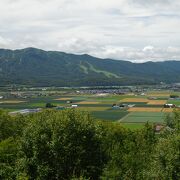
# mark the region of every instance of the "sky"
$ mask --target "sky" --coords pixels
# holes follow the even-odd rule
[[[0,0],[0,48],[15,49],[19,49],[29,47],[34,47],[46,50],[54,50],[78,54],[88,54],[102,58],[110,58],[120,60],[129,60],[135,62],[171,60],[180,60],[180,0]]]

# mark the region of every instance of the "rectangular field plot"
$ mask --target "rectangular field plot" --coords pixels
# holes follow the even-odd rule
[[[126,103],[122,102],[122,104],[133,105],[135,106],[133,107],[149,107],[154,108],[161,107],[162,109],[163,105],[157,104],[149,104],[146,102],[127,102],[129,103],[125,102]]]
[[[112,108],[112,104],[83,104],[75,103],[79,106],[77,107],[106,107],[109,108],[107,109]]]
[[[166,103],[168,101],[164,100],[149,100],[148,104],[151,105],[162,105]]]
[[[125,104],[130,105],[128,104],[133,104],[137,107],[142,107],[143,105],[143,107],[147,105],[147,102],[119,102],[119,104]]]
[[[162,110],[162,108],[156,107],[158,108],[150,107],[131,107],[133,108],[129,108],[128,111],[131,112],[161,112]]]
[[[101,102],[93,101],[82,101],[77,103],[78,104],[83,104],[88,105],[91,104],[89,105],[94,104],[99,104]]]
[[[122,102],[148,102],[149,100],[145,98],[125,98],[120,101]]]
[[[95,107],[78,107],[78,109],[83,111],[87,111],[91,112],[92,111],[104,111],[108,109],[108,107],[97,107],[93,106]]]
[[[94,99],[98,101],[103,101],[101,102],[106,101],[118,101],[124,97],[120,96],[112,96],[100,97],[96,97],[95,95]]]
[[[6,100],[4,101],[0,101],[0,104],[17,104],[26,102],[27,101],[15,100]]]
[[[84,101],[92,97],[86,96],[74,96],[73,95],[72,100]]]
[[[62,101],[66,100],[64,101],[70,100],[73,98],[68,98],[64,97],[66,98],[58,98],[54,100],[64,100]]]
[[[174,108],[163,108],[162,112],[165,112],[169,113],[173,112]]]
[[[93,117],[98,118],[96,119],[106,120],[115,121],[120,119],[129,113],[126,111],[118,111],[108,110],[106,111],[95,111],[91,113]]]
[[[161,112],[132,112],[130,113],[126,116],[120,120],[121,122],[128,123],[138,123],[153,122],[151,123],[156,122],[164,122],[164,121],[166,114]]]
[[[150,96],[153,97],[169,97],[171,93],[172,92],[151,92],[147,94],[150,98]]]
[[[178,100],[169,100],[168,103],[173,104],[177,105],[175,106],[180,106],[180,99]]]

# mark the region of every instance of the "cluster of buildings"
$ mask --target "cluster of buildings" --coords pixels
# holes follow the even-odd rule
[[[130,89],[118,89],[120,88],[116,89],[112,88],[114,89],[87,89],[76,91],[76,93],[81,94],[125,94],[131,92]]]

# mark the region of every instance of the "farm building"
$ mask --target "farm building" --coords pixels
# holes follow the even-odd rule
[[[164,108],[174,108],[177,107],[173,104],[164,104]]]
[[[120,108],[124,108],[128,107],[128,104],[120,104],[119,106]]]
[[[114,105],[113,104],[112,109],[119,109],[121,108],[117,105]]]
[[[71,104],[73,102],[69,100],[65,102],[68,104]]]

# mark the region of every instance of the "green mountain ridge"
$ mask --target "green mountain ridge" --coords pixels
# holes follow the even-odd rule
[[[27,49],[16,50],[0,49],[0,86],[11,84],[20,84],[36,86],[92,86],[115,85],[124,85],[147,84],[154,84],[158,83],[162,81],[168,83],[180,82],[180,61],[149,62],[143,63],[134,63],[127,61],[107,59],[102,59],[91,56],[86,54],[82,55],[78,55],[55,51],[46,51],[34,48],[25,48]]]

